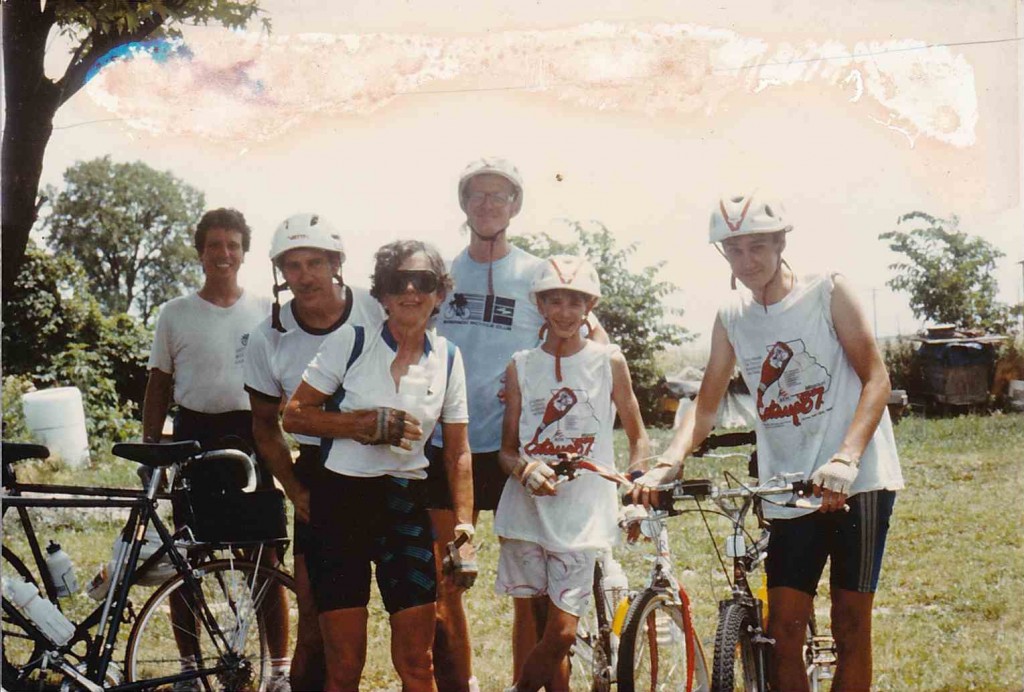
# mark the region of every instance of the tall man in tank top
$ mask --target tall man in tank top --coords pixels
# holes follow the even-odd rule
[[[436,322],[437,332],[458,345],[464,359],[470,420],[468,433],[473,454],[474,524],[479,510],[495,510],[507,477],[497,462],[502,440],[503,400],[505,368],[515,352],[537,346],[543,319],[529,296],[532,281],[544,261],[510,243],[506,234],[510,223],[523,206],[523,180],[517,168],[505,159],[493,157],[472,161],[463,172],[458,183],[458,198],[470,236],[469,245],[454,258],[450,270],[456,286],[441,308]],[[438,579],[437,627],[434,645],[435,675],[439,690],[465,691],[475,684],[471,671],[471,649],[461,589],[449,580]],[[435,551],[439,568],[445,545],[454,538],[456,531],[473,531],[472,527],[456,526],[440,456],[440,439],[435,435],[434,450],[430,450],[432,483],[431,514],[435,531]],[[597,324],[590,337],[607,344],[607,333]]]
[[[237,276],[250,245],[251,231],[240,211],[223,208],[205,212],[196,228],[195,242],[205,279],[198,293],[173,299],[163,306],[158,317],[149,363],[149,374],[143,407],[143,441],[159,442],[171,400],[177,405],[173,434],[175,440],[197,440],[208,450],[234,444],[224,438],[239,438],[252,448],[252,422],[249,401],[243,387],[243,365],[250,332],[270,312],[270,301],[242,289]],[[196,666],[195,623],[189,623],[188,605],[172,598],[172,622],[183,623],[174,629],[184,671]],[[285,661],[288,629],[281,625],[270,643],[273,656]],[[288,688],[285,668],[274,670],[268,689],[279,690]],[[283,598],[270,597],[269,607],[279,606],[278,617],[288,617]],[[258,474],[260,487],[272,487],[271,474],[261,467]]]
[[[832,690],[869,690],[872,677],[871,628],[873,602],[896,491],[904,486],[887,406],[890,385],[888,374],[866,319],[844,277],[834,273],[797,276],[782,258],[791,227],[780,204],[756,194],[722,198],[715,204],[710,223],[710,242],[718,244],[733,273],[733,288],[738,280],[748,291],[738,291],[721,306],[712,333],[711,353],[695,406],[691,407],[658,464],[637,482],[634,498],[649,504],[657,486],[682,477],[683,461],[706,437],[715,423],[717,409],[736,365],[756,399],[758,468],[761,483],[781,472],[799,472],[812,481],[821,505],[816,509],[789,509],[765,503],[764,514],[773,521],[766,565],[772,646],[772,689],[808,690],[802,647],[816,589],[826,561],[830,561],[831,626],[839,654]]]

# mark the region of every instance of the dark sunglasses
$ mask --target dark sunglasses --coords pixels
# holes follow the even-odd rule
[[[433,293],[440,286],[440,279],[435,272],[428,270],[398,270],[384,277],[382,288],[386,294],[397,295],[405,292],[410,283],[416,292],[423,293]]]

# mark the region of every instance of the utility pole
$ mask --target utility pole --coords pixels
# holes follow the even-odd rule
[[[874,325],[874,336],[877,343],[878,337],[877,312],[877,305],[876,296],[878,289],[873,287],[871,290],[872,292],[873,321]]]
[[[1024,260],[1022,260],[1017,263],[1021,266],[1022,274],[1022,279],[1021,304],[1021,313],[1020,317],[1021,323],[1021,332],[1024,336]]]

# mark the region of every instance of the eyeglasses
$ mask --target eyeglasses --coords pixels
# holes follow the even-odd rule
[[[440,278],[436,273],[430,270],[398,270],[382,278],[383,290],[386,294],[395,295],[404,293],[410,284],[417,293],[433,293],[440,286]]]
[[[489,198],[495,204],[502,207],[506,206],[513,202],[516,198],[515,193],[496,192],[492,193],[476,191],[467,194],[467,199],[470,205],[477,206],[481,205]]]

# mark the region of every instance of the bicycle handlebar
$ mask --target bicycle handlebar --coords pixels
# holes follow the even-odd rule
[[[709,479],[695,479],[681,480],[652,489],[659,491],[657,501],[651,508],[669,512],[673,511],[675,500],[690,500],[697,501],[708,499],[715,501],[737,498],[761,497],[784,494],[794,494],[802,497],[812,493],[813,484],[799,473],[779,474],[758,486],[717,487]],[[786,507],[817,508],[805,500],[795,500],[790,503],[779,503]],[[631,496],[627,495],[623,499],[623,504],[628,505],[635,504]]]

